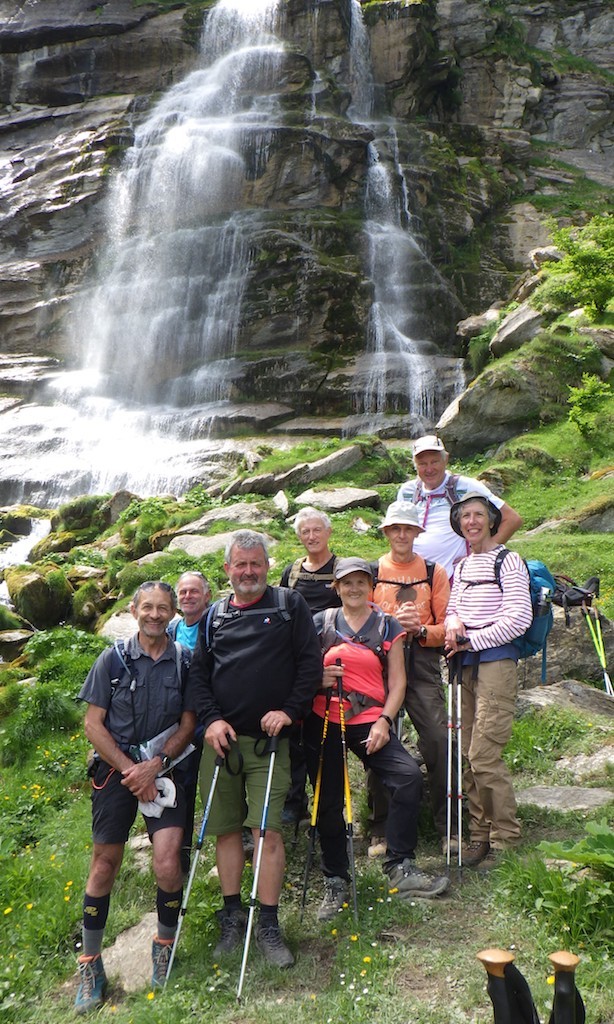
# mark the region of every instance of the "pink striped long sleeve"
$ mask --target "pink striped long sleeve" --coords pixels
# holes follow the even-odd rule
[[[447,615],[457,615],[465,625],[470,642],[470,649],[478,651],[501,646],[522,635],[532,622],[532,611],[528,572],[520,556],[515,552],[509,551],[501,565],[500,579],[502,591],[496,583],[494,565],[500,546],[491,551],[478,554],[471,554],[456,567]],[[483,581],[482,585],[467,585],[472,581]]]

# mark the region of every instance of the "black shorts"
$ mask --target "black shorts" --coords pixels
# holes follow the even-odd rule
[[[100,759],[92,779],[92,830],[94,844],[125,844],[138,811],[138,800],[122,782],[122,774]],[[183,778],[179,771],[173,771],[169,776],[176,785],[177,803],[176,808],[165,808],[160,818],[143,815],[149,836],[160,830],[172,827],[184,828],[186,815],[186,805]]]

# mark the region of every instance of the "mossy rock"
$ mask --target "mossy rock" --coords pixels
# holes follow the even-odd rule
[[[79,587],[73,596],[72,607],[72,621],[81,628],[92,628],[102,612],[106,610],[110,599],[97,580],[89,580]]]
[[[5,547],[15,543],[18,539],[18,537],[8,529],[0,529],[0,547]]]
[[[43,560],[51,554],[62,553],[66,553],[79,544],[84,542],[82,537],[71,531],[63,530],[65,531],[53,532],[41,539],[38,543],[34,545],[30,553],[30,557],[33,562],[37,562]]]
[[[24,626],[24,621],[17,615],[13,612],[5,605],[0,603],[0,631],[20,629]]]
[[[72,607],[72,588],[62,570],[52,564],[39,564],[31,567],[25,566],[13,567],[5,571],[5,578],[11,599],[19,615],[36,628],[45,629],[59,624],[69,617]]]
[[[99,509],[109,500],[109,495],[98,496],[94,495],[86,495],[75,499],[61,506],[52,518],[52,530],[80,531],[93,527],[99,528],[102,522]]]
[[[0,511],[0,529],[4,531],[8,531],[16,537],[28,536],[32,528],[31,516],[27,510],[15,509]]]

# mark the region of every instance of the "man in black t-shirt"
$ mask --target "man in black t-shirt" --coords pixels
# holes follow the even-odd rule
[[[246,529],[234,534],[226,551],[225,569],[234,590],[230,600],[214,607],[191,664],[190,681],[195,687],[197,713],[205,728],[205,744],[201,769],[201,790],[205,798],[210,789],[216,755],[227,757],[236,774],[220,772],[208,822],[208,833],[216,835],[216,861],[225,906],[217,913],[222,933],[213,957],[230,952],[242,942],[247,918],[239,896],[245,857],[242,839],[242,826],[251,827],[255,842],[259,839],[269,762],[265,742],[267,737],[280,736],[274,767],[258,883],[260,911],[255,940],[268,961],[280,967],[290,967],[295,959],[283,941],[278,922],[278,904],[286,865],[281,826],[281,813],[289,781],[288,729],[308,712],[323,675],[320,647],[308,606],[298,592],[282,591],[287,600],[282,604],[274,587],[267,586],[269,559],[264,536]]]
[[[324,512],[312,507],[305,507],[297,515],[294,522],[294,529],[306,552],[306,557],[300,557],[283,570],[280,585],[296,589],[305,599],[313,615],[330,607],[340,607],[341,602],[336,591],[331,585],[334,578],[334,570],[337,559],[329,547],[332,530],[330,519]],[[306,792],[307,771],[302,738],[302,724],[298,723],[292,729],[289,735],[291,771],[291,782],[282,814],[282,823],[295,824],[308,815],[308,802]]]

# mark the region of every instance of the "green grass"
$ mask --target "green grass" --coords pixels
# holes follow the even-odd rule
[[[217,934],[213,914],[220,902],[217,880],[207,877],[213,862],[213,844],[205,840],[184,926],[174,974],[167,991],[153,995],[147,989],[127,996],[114,983],[107,1003],[95,1019],[123,1024],[182,1024],[186,1017],[214,1018],[220,1024],[254,1024],[258,1021],[328,1024],[334,1022],[440,1024],[444,1005],[446,1021],[486,1023],[493,1020],[483,972],[474,955],[486,946],[516,946],[518,965],[530,982],[542,1018],[553,996],[546,983],[548,951],[572,947],[583,957],[577,978],[588,1005],[588,1024],[606,1021],[608,986],[614,982],[606,915],[611,897],[603,878],[596,887],[586,873],[577,885],[572,872],[552,875],[534,848],[541,839],[581,841],[587,817],[522,807],[523,845],[518,854],[509,854],[492,873],[466,871],[444,901],[401,903],[388,890],[379,866],[366,858],[360,825],[364,809],[363,772],[354,758],[351,774],[356,809],[359,918],[357,925],[347,910],[329,924],[318,924],[314,915],[323,890],[317,865],[310,875],[306,913],[301,923],[299,911],[307,840],[302,832],[295,848],[287,831],[288,861],[282,903],[282,925],[298,961],[292,971],[280,972],[265,965],[255,949],[251,953],[241,1006],[235,1000],[241,953],[215,965],[211,953]],[[21,768],[3,768],[0,834],[13,837],[10,848],[0,844],[0,906],[6,939],[0,948],[0,1009],[7,1024],[62,1024],[72,1014],[74,959],[80,935],[81,897],[87,873],[91,844],[85,762],[86,740],[81,732],[50,732],[28,755]],[[587,741],[585,716],[549,709],[516,721],[510,749],[518,787],[533,779],[541,761],[546,771],[557,755]],[[129,850],[114,890],[105,944],[154,908],[155,884],[150,871],[141,871]],[[431,828],[422,828],[419,856],[425,868],[441,872],[443,865]],[[602,743],[612,737],[614,726],[605,721],[599,738]],[[252,880],[248,869],[244,874],[243,895],[247,901]],[[589,741],[599,742],[593,729]]]

